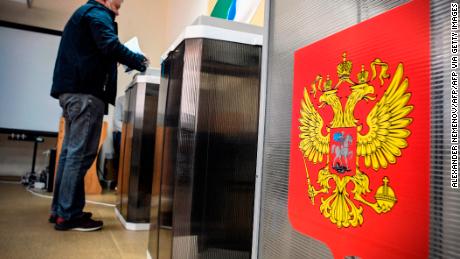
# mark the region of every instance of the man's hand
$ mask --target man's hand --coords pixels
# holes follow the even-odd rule
[[[137,54],[141,56],[140,60],[141,64],[141,69],[138,70],[141,72],[147,71],[146,70],[150,64],[150,62],[148,58],[140,54]],[[129,72],[133,70],[133,68],[127,67],[125,71],[125,72]]]
[[[150,60],[146,57],[144,55],[143,65],[147,68],[150,66]]]
[[[148,67],[149,67],[150,63],[149,59],[147,57],[143,56],[142,64],[142,68],[141,72],[145,72]]]

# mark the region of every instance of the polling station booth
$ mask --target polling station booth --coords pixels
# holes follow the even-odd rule
[[[117,204],[115,211],[118,218],[125,228],[132,230],[146,230],[149,228],[151,187],[153,171],[153,159],[155,140],[155,128],[157,120],[157,113],[159,86],[159,71],[153,70],[147,70],[147,73],[136,75],[125,92],[123,111],[122,134],[121,138],[117,196]]]
[[[252,243],[254,195],[256,166],[262,34],[261,28],[208,17],[198,17],[193,24],[187,27],[166,53],[163,60],[159,98],[152,198],[151,224],[148,249],[148,254],[153,258],[250,258]]]

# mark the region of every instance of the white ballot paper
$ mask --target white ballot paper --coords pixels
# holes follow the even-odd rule
[[[138,39],[137,37],[133,37],[124,44],[125,48],[126,47],[133,52],[144,55],[144,54],[140,48]],[[129,72],[133,70],[131,69],[125,65],[123,65],[125,72]]]

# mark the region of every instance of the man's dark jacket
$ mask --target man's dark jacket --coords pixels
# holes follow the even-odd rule
[[[144,72],[146,68],[144,64],[145,56],[132,52],[119,42],[117,34],[117,25],[115,22],[115,14],[103,5],[93,0],[89,0],[85,5],[76,10],[66,25],[64,29],[56,61],[51,92],[51,96],[58,99],[60,94],[67,93],[77,93],[90,94],[102,100],[106,103],[114,104],[116,95],[117,69],[117,62],[124,64],[131,68]]]

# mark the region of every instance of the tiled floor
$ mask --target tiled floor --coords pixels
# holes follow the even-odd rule
[[[103,231],[90,232],[64,231],[66,232],[55,231],[52,224],[47,222],[51,199],[38,197],[28,192],[23,185],[0,183],[0,258],[5,259],[38,258],[55,259],[69,259],[74,258],[83,259],[124,258],[129,259],[146,258],[146,253],[148,237],[148,231],[129,231],[124,229],[115,216],[114,208],[100,205],[87,204],[85,211],[90,211],[94,214],[93,218],[105,221]],[[116,198],[114,194],[86,196],[90,200],[100,201],[114,204]]]

